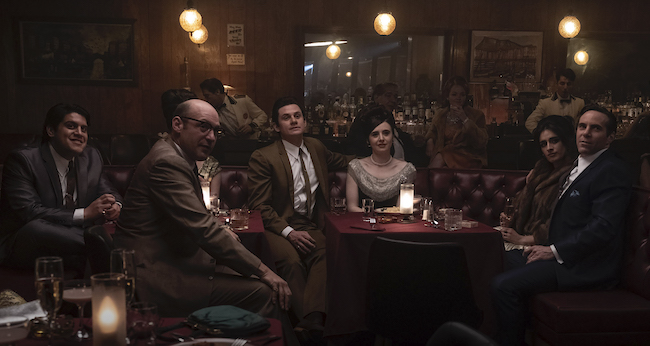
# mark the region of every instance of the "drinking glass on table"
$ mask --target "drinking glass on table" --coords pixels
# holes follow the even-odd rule
[[[155,304],[147,302],[132,303],[128,313],[128,332],[129,340],[134,344],[138,344],[138,340],[144,340],[147,345],[155,345],[156,336],[154,332],[158,326],[160,319],[157,311],[157,307]]]
[[[38,257],[35,263],[35,278],[36,292],[40,302],[41,307],[46,311],[48,318],[48,324],[51,328],[56,318],[56,312],[62,307],[63,283],[64,272],[63,265],[63,261],[61,257]]]
[[[125,274],[125,290],[127,307],[129,307],[134,297],[136,279],[135,250],[119,249],[115,249],[111,251],[110,264],[110,269],[111,273]]]
[[[463,217],[462,210],[458,209],[449,208],[446,210],[445,221],[445,231],[455,231],[461,228],[462,219]]]
[[[92,286],[90,280],[69,280],[64,282],[63,300],[76,304],[78,308],[79,316],[79,325],[74,334],[74,339],[77,341],[81,341],[89,338],[89,334],[85,327],[84,320],[84,308],[86,303],[91,301],[92,295]]]
[[[510,227],[511,222],[512,218],[514,215],[514,203],[513,198],[507,197],[509,198],[506,198],[504,210],[500,216],[500,226],[503,227]]]
[[[363,218],[362,220],[366,222],[369,222],[371,218],[374,218],[375,216],[374,204],[374,200],[370,199],[362,199]]]
[[[230,224],[233,230],[238,231],[248,230],[249,217],[249,213],[248,209],[244,207],[245,208],[239,208],[231,210]]]
[[[346,203],[346,199],[344,198],[337,197],[334,197],[330,198],[330,210],[333,214],[338,215],[342,215],[346,213],[347,206]]]

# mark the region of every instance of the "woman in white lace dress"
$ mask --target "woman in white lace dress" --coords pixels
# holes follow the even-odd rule
[[[390,113],[383,108],[379,107],[370,110],[363,117],[362,127],[369,146],[372,150],[372,154],[368,157],[353,160],[349,163],[346,188],[347,207],[349,211],[361,211],[361,199],[370,198],[374,200],[375,208],[395,206],[399,197],[400,183],[413,183],[416,175],[416,170],[412,163],[393,158],[391,153],[395,123]]]

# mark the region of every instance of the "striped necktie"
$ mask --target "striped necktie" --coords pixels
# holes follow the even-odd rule
[[[306,153],[300,148],[299,151],[299,155],[301,166],[304,182],[304,187],[307,199],[307,214],[308,218],[311,218],[312,194],[311,191],[311,185],[309,179],[309,175],[305,163],[303,159],[303,153],[306,157]]]

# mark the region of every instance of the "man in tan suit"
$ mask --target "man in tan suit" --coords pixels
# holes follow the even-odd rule
[[[287,284],[241,244],[234,233],[208,213],[204,205],[195,162],[199,160],[205,160],[215,145],[216,135],[220,130],[218,114],[209,103],[199,100],[188,100],[179,105],[171,122],[170,136],[157,142],[146,157],[139,164],[130,185],[115,235],[116,246],[135,250],[138,267],[136,290],[139,299],[156,303],[162,316],[185,316],[198,309],[209,306],[227,304],[234,305],[260,314],[266,317],[280,318],[290,303],[291,292]],[[225,265],[242,275],[236,275],[217,271],[217,265]]]
[[[328,208],[329,193],[328,170],[344,169],[353,157],[330,152],[320,141],[312,138],[302,138],[306,123],[302,109],[294,97],[282,97],[275,102],[272,112],[272,125],[282,138],[271,145],[253,152],[249,162],[248,183],[250,208],[260,210],[266,231],[267,238],[274,254],[279,274],[288,282],[292,292],[292,310],[300,321],[296,329],[309,331],[312,337],[322,332],[325,318],[325,285],[326,281],[325,252],[325,237],[323,233],[323,214]]]

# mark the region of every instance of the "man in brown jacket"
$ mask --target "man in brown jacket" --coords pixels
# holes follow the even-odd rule
[[[138,166],[127,193],[128,197],[124,205],[115,236],[116,246],[135,250],[138,267],[136,290],[139,299],[156,303],[162,316],[185,316],[198,309],[208,306],[227,304],[240,307],[267,317],[281,318],[284,310],[288,309],[291,293],[287,284],[241,244],[230,230],[209,214],[203,202],[195,161],[206,159],[214,147],[220,126],[218,114],[209,103],[199,100],[188,100],[179,105],[172,120],[170,136],[157,142]],[[225,265],[242,275],[218,272],[217,265]]]

